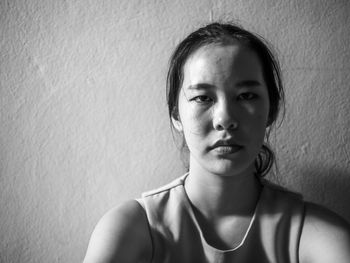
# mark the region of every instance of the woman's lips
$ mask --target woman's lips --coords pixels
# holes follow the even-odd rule
[[[241,147],[243,146],[235,145],[219,145],[221,146],[216,146],[213,150],[219,154],[225,155],[226,154],[231,154],[235,153],[243,148]]]

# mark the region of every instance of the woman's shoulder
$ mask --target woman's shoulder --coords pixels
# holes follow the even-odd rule
[[[299,253],[301,263],[308,262],[316,262],[320,263],[325,262],[336,262],[340,263],[350,262],[350,225],[345,220],[335,213],[322,206],[309,202],[305,202],[305,212],[304,223],[301,235]]]
[[[151,257],[152,245],[148,225],[147,217],[141,205],[135,200],[130,200],[117,207],[114,208],[107,212],[100,220],[96,226],[91,237],[84,263],[103,262],[150,262]]]

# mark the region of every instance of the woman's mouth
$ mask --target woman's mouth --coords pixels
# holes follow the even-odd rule
[[[236,145],[218,145],[220,146],[216,146],[213,150],[219,154],[223,155],[236,153],[237,152],[242,149],[242,146]]]

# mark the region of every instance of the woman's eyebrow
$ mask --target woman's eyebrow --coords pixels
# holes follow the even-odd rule
[[[238,88],[251,87],[255,87],[263,85],[258,81],[256,80],[242,80],[244,81],[240,81],[234,85]],[[215,85],[210,84],[206,83],[196,83],[198,84],[193,84],[188,86],[187,89],[190,90],[206,90],[215,88]]]
[[[256,80],[243,80],[245,81],[241,81],[236,84],[236,87],[240,88],[243,87],[241,88],[246,87],[254,87],[263,85],[258,81]]]
[[[196,90],[211,89],[215,87],[215,86],[210,84],[204,83],[199,83],[197,84],[189,85],[187,89],[192,90]]]

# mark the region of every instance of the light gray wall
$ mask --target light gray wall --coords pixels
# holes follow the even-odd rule
[[[165,100],[165,77],[168,58],[176,43],[188,33],[204,23],[218,19],[235,19],[248,29],[263,35],[275,46],[280,58],[284,75],[287,100],[287,111],[283,125],[273,136],[277,151],[281,183],[294,190],[302,192],[305,198],[325,205],[350,220],[350,210],[348,206],[350,181],[349,89],[350,77],[350,1],[305,1],[291,0],[280,1],[270,0],[177,1],[169,0],[158,1],[114,0],[107,1],[65,0],[0,0],[0,122],[0,262],[80,262],[84,255],[91,232],[98,219],[110,208],[128,199],[138,197],[141,192],[157,187],[182,174],[184,170],[170,133]]]

